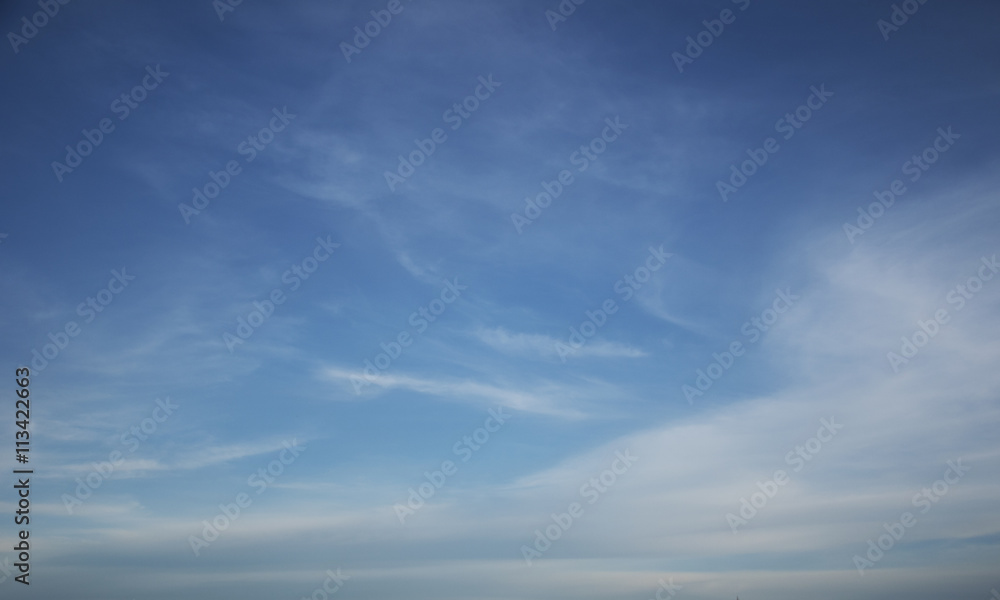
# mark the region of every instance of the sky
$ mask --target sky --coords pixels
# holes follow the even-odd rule
[[[1000,598],[1000,434],[999,189],[1000,6],[988,1],[924,2],[399,0],[150,2],[10,1],[0,7],[3,204],[0,214],[0,371],[3,377],[0,587],[4,598],[158,599],[264,599],[605,600]],[[15,394],[27,378],[30,423],[16,425]],[[22,492],[30,492],[28,522],[17,522]]]

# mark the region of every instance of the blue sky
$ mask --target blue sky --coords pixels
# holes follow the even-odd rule
[[[383,598],[404,593],[415,599],[707,598],[988,598],[1000,586],[998,358],[998,133],[997,5],[987,2],[944,3],[855,2],[547,2],[243,2],[227,11],[207,0],[191,3],[70,2],[23,32],[41,5],[14,1],[1,8],[5,177],[0,262],[5,284],[0,366],[32,368],[32,586],[14,582],[16,493],[9,486],[1,499],[0,574],[4,597],[159,598]],[[10,420],[0,439],[10,453],[16,429]]]

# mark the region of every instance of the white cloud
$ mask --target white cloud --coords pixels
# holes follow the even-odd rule
[[[385,373],[377,375],[370,383],[362,371],[347,370],[335,367],[327,367],[321,371],[322,377],[353,388],[353,382],[368,382],[361,393],[379,392],[394,389],[401,389],[462,401],[474,399],[492,406],[498,404],[516,410],[533,413],[574,418],[583,417],[583,413],[574,408],[567,407],[566,397],[559,394],[560,390],[564,392],[568,390],[552,383],[538,388],[526,390],[500,385],[496,385],[465,379],[431,379]]]
[[[528,355],[549,358],[558,358],[556,344],[560,343],[569,346],[567,341],[540,334],[512,333],[501,327],[492,329],[480,329],[475,334],[478,339],[492,348],[511,355]],[[648,356],[643,350],[624,344],[598,339],[590,339],[580,348],[571,350],[572,357],[637,358]]]

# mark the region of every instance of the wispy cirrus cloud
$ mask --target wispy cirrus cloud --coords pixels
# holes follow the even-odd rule
[[[548,383],[533,387],[508,386],[469,379],[446,377],[436,379],[386,373],[369,379],[363,371],[342,369],[337,367],[325,367],[320,372],[321,378],[347,386],[353,387],[355,382],[367,382],[361,394],[382,393],[393,390],[405,390],[432,397],[446,398],[450,401],[473,402],[486,405],[497,404],[524,412],[563,417],[578,418],[585,416],[583,411],[573,406],[572,398],[581,396],[581,390]]]
[[[506,354],[551,359],[559,358],[557,344],[569,345],[565,341],[542,334],[512,333],[501,327],[490,329],[481,329],[475,332],[475,337],[488,346]],[[576,357],[628,358],[639,358],[648,356],[647,352],[635,347],[616,342],[599,339],[590,340],[580,348],[571,349],[572,355]]]

